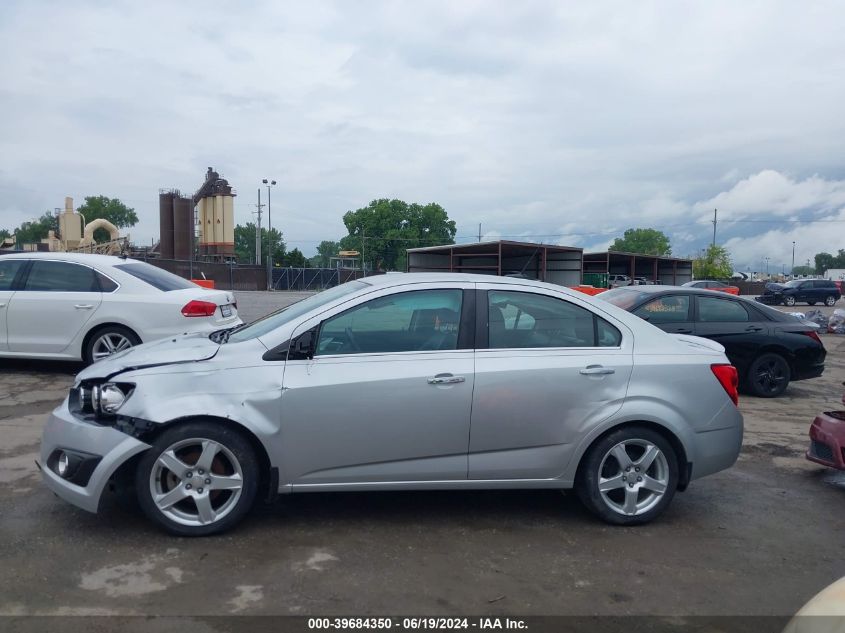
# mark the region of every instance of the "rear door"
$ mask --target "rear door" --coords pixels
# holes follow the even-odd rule
[[[588,430],[617,411],[623,403],[632,369],[632,336],[627,328],[609,317],[603,318],[568,296],[514,285],[478,284],[476,359],[469,452],[469,478],[481,480],[544,479],[559,477],[566,467],[574,448]]]
[[[38,259],[33,261],[21,289],[15,292],[8,305],[7,325],[9,351],[36,354],[61,354],[91,318],[100,305],[102,297],[93,268],[78,263]]]
[[[28,260],[20,259],[0,259],[0,351],[8,351],[7,321],[10,301],[15,294],[16,280],[20,281]]]
[[[695,334],[715,341],[723,345],[730,360],[741,372],[745,370],[771,335],[771,322],[767,320],[752,307],[746,307],[743,301],[724,297],[697,296],[695,298],[696,307],[695,316]]]
[[[636,315],[652,324],[669,333],[692,334],[694,330],[694,324],[692,314],[692,305],[691,296],[686,293],[676,293],[657,296],[632,311]]]

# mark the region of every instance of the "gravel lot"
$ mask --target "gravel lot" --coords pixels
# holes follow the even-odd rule
[[[845,573],[845,475],[815,466],[803,458],[809,424],[817,411],[839,407],[845,373],[845,336],[822,335],[829,354],[824,377],[793,384],[779,400],[741,399],[747,429],[743,452],[734,469],[694,482],[656,523],[638,528],[611,528],[590,517],[573,496],[550,491],[383,493],[331,493],[291,496],[259,510],[236,531],[219,537],[181,540],[157,531],[135,510],[108,501],[100,515],[87,514],[54,497],[40,483],[34,464],[44,415],[62,400],[79,367],[56,363],[4,362],[0,373],[0,614],[185,614],[536,614],[791,615],[816,592]],[[247,321],[303,296],[285,293],[237,293],[241,314]]]

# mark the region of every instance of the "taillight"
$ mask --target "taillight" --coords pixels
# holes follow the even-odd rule
[[[808,336],[820,344],[824,345],[823,344],[817,332],[815,331],[807,331],[801,333],[807,336]]]
[[[729,396],[734,404],[738,406],[738,374],[736,368],[729,364],[712,364],[711,369],[716,378]]]
[[[181,313],[186,317],[206,317],[214,315],[215,312],[218,306],[214,303],[206,301],[196,300],[192,300],[182,308]]]

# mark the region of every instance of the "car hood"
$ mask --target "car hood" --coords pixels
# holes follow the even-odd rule
[[[776,292],[784,290],[786,286],[778,283],[770,282],[765,285],[765,290],[767,291]]]
[[[220,345],[210,340],[207,334],[196,333],[167,338],[137,346],[98,361],[82,371],[77,378],[81,380],[96,378],[108,378],[114,375],[128,370],[179,363],[199,362],[213,358],[220,349]]]

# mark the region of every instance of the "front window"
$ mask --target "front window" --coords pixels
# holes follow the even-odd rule
[[[657,298],[636,309],[633,313],[643,319],[653,324],[674,323],[689,321],[689,315],[690,299],[688,295],[670,295]]]
[[[377,298],[350,309],[325,321],[321,327],[315,355],[406,352],[457,350],[463,292],[459,289],[442,289],[405,292]]]
[[[254,322],[248,326],[233,332],[228,339],[229,343],[240,342],[260,337],[306,314],[311,311],[368,287],[366,283],[358,281],[352,281],[323,291],[270,314]]]

